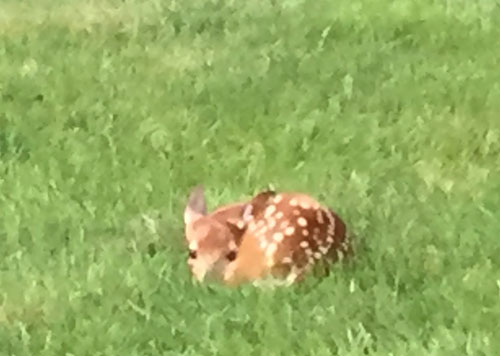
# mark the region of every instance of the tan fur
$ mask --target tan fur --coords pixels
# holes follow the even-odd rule
[[[191,248],[196,250],[196,258],[187,259],[193,274],[201,282],[208,274],[229,285],[236,285],[247,282],[253,282],[269,277],[285,279],[292,283],[302,279],[309,270],[319,266],[327,272],[329,264],[352,253],[350,243],[346,238],[346,228],[344,222],[334,212],[306,194],[293,192],[277,194],[271,191],[265,191],[255,195],[250,201],[223,205],[208,215],[204,209],[205,204],[202,189],[194,188],[185,211],[186,239]]]
[[[224,205],[219,207],[211,213],[206,213],[206,205],[204,196],[203,187],[199,186],[192,190],[187,203],[184,214],[185,230],[185,238],[189,249],[196,253],[196,258],[188,257],[188,264],[192,274],[197,280],[202,281],[208,277],[216,279],[221,278],[227,265],[230,261],[226,258],[231,251],[236,251],[241,233],[232,222],[240,220],[246,203],[235,203]]]

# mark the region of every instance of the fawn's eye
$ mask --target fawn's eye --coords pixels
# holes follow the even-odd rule
[[[196,259],[197,257],[197,251],[195,250],[189,250],[189,258],[192,259]]]
[[[229,261],[233,261],[237,258],[236,257],[237,254],[235,250],[233,250],[229,252],[226,256],[226,257]]]

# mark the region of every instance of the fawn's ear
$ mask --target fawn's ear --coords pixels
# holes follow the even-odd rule
[[[198,219],[206,215],[206,204],[204,194],[204,189],[202,185],[199,185],[191,190],[184,212],[184,221],[185,225],[191,224]]]
[[[242,237],[246,230],[247,226],[245,222],[240,219],[229,218],[225,223],[226,225],[229,229],[236,243],[238,246],[240,242]]]

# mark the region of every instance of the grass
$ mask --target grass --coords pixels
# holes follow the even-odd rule
[[[500,208],[500,52],[498,48],[500,10],[496,1],[361,0],[150,1],[2,1],[0,7],[0,355],[444,355],[497,355],[500,351],[498,324],[500,317],[500,226],[497,215]],[[201,181],[206,186],[210,207],[245,197],[273,183],[280,190],[306,190],[335,209],[358,237],[356,264],[336,267],[334,275],[292,289],[260,290],[247,286],[235,290],[191,282],[185,262],[182,213],[188,189]]]

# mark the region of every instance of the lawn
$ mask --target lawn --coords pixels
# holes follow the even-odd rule
[[[492,355],[500,355],[500,224],[500,7],[496,0],[433,0],[328,0],[181,1],[3,0],[0,4],[0,355],[239,355],[243,356],[344,355]],[[331,276],[286,289],[229,288],[192,282],[187,268],[182,215],[189,188],[204,183],[210,207],[248,197],[271,184],[278,190],[307,191],[343,216],[356,242],[356,258],[353,264],[335,267]]]

